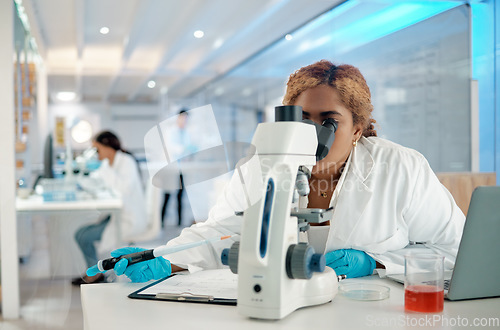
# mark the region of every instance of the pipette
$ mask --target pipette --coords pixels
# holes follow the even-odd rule
[[[129,265],[153,259],[157,257],[166,255],[181,251],[192,248],[209,243],[227,239],[238,235],[229,235],[227,236],[215,237],[208,239],[184,244],[175,246],[168,247],[164,245],[151,249],[133,253],[124,255],[114,258],[110,258],[98,261],[97,266],[98,270],[101,272],[108,270],[113,269],[116,263],[122,259],[127,259]]]

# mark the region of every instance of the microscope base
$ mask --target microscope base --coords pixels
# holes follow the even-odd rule
[[[336,272],[327,266],[324,272],[314,274],[312,278],[307,280],[301,280],[287,279],[284,284],[285,286],[282,291],[281,298],[278,300],[282,303],[274,304],[277,300],[270,296],[271,304],[267,303],[266,295],[262,295],[262,299],[253,298],[250,304],[245,304],[244,299],[238,299],[238,310],[240,314],[251,318],[275,320],[283,318],[299,308],[323,304],[331,302],[338,292],[338,282]]]

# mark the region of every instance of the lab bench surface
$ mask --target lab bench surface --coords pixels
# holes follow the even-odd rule
[[[390,287],[390,298],[378,301],[358,301],[347,298],[338,293],[331,303],[299,309],[283,319],[275,321],[249,319],[239,314],[236,307],[219,305],[130,299],[126,296],[146,284],[117,283],[82,285],[81,294],[85,330],[102,329],[163,329],[172,328],[193,329],[212,329],[219,327],[242,330],[259,328],[259,330],[274,329],[362,329],[369,328],[390,329],[425,328],[434,329],[448,329],[473,327],[480,328],[500,328],[500,298],[494,298],[459,301],[445,301],[443,312],[435,314],[404,313],[404,291],[402,285],[386,279],[381,279],[375,276],[345,280],[341,283],[373,283]]]
[[[123,204],[121,198],[95,199],[71,201],[44,202],[42,196],[33,196],[28,199],[24,199],[16,198],[16,211],[19,212],[29,213],[34,212],[52,212],[59,211],[66,212],[82,210],[111,210],[109,211],[121,210]]]
[[[30,256],[32,248],[31,244],[32,236],[31,230],[32,222],[42,219],[47,220],[48,247],[50,256],[50,273],[45,276],[68,277],[79,276],[87,267],[82,254],[74,238],[74,234],[81,226],[95,223],[103,214],[110,214],[116,219],[114,223],[116,235],[117,246],[121,246],[122,237],[121,232],[121,211],[124,204],[120,198],[113,196],[105,198],[95,198],[71,201],[44,201],[42,196],[34,195],[26,199],[16,198],[16,211],[20,228],[25,230],[18,233],[20,257]]]

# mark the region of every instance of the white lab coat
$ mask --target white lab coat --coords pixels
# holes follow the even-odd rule
[[[325,252],[345,248],[363,250],[385,266],[385,270],[378,270],[381,276],[396,273],[404,273],[404,255],[416,246],[409,242],[425,242],[417,247],[435,251],[445,256],[445,268],[449,270],[453,267],[465,219],[464,215],[448,191],[439,181],[424,157],[416,151],[376,137],[366,138],[362,137],[351,154],[348,170],[343,174],[344,180],[335,203],[334,213],[327,239]],[[180,236],[170,241],[167,245],[175,245],[219,235],[227,235],[240,232],[242,217],[233,217],[234,211],[243,211],[246,207],[243,196],[234,192],[239,190],[240,179],[234,175],[217,203],[211,210],[207,221],[184,229]],[[222,267],[220,260],[220,253],[223,248],[229,246],[233,243],[226,240],[215,245],[188,250],[171,255],[169,259],[172,263],[187,268],[191,271],[202,269]]]
[[[123,203],[123,207],[120,216],[120,228],[123,242],[128,242],[132,241],[134,237],[144,233],[147,228],[146,207],[144,193],[135,159],[131,155],[117,150],[112,166],[110,166],[107,159],[103,160],[101,166],[92,175],[103,181],[105,185],[119,195]],[[109,251],[118,247],[115,219],[112,217],[105,229],[98,247],[99,254],[109,254]]]

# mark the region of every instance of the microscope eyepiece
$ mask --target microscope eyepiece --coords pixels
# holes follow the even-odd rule
[[[322,125],[323,127],[331,129],[335,133],[338,127],[338,123],[332,118],[326,118],[328,119],[324,120]]]
[[[335,138],[335,133],[338,127],[338,123],[332,118],[328,118],[320,125],[316,123],[311,120],[307,119],[302,120],[302,122],[315,126],[318,140],[318,144],[316,152],[316,160],[318,161],[326,157],[332,145]]]
[[[335,133],[338,127],[338,123],[332,118],[328,118],[320,125],[308,119],[302,119],[302,106],[287,105],[283,106],[275,106],[275,122],[284,121],[291,121],[308,123],[316,127],[318,143],[316,154],[316,160],[321,160],[327,155],[335,137]]]
[[[302,121],[302,107],[300,106],[290,105],[287,105],[283,106],[276,106],[275,109],[275,120],[276,122],[283,121]]]

